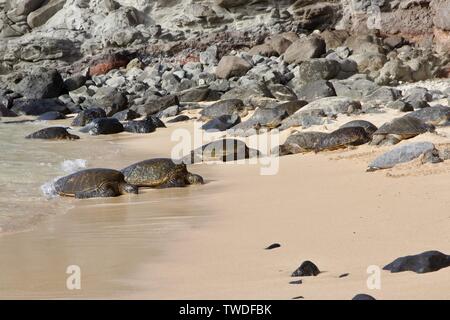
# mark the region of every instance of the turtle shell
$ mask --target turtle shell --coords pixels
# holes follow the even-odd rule
[[[118,183],[124,181],[124,175],[119,171],[111,169],[94,168],[80,171],[61,178],[55,182],[55,189],[58,194],[69,196],[73,196],[77,193],[82,192],[87,192],[92,191],[98,188],[107,183]]]
[[[382,125],[378,130],[374,132],[374,135],[386,134],[409,135],[416,135],[421,134],[425,132],[430,131],[430,126],[426,124],[421,120],[411,116],[409,117],[403,117],[394,119],[391,121]]]
[[[157,158],[155,159],[145,160],[131,165],[121,170],[125,177],[125,181],[130,184],[142,187],[156,187],[161,185],[168,181],[178,173],[186,175],[187,171],[185,164],[177,164],[168,158]]]

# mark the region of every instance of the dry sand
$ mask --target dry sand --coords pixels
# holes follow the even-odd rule
[[[372,265],[382,267],[397,257],[433,249],[450,254],[450,222],[448,189],[450,178],[450,162],[423,165],[413,162],[392,169],[370,173],[365,172],[368,161],[389,148],[362,146],[358,148],[317,154],[293,155],[280,158],[279,171],[276,175],[261,175],[259,164],[202,164],[190,166],[190,170],[204,176],[208,182],[204,185],[179,189],[149,190],[138,196],[124,196],[113,199],[78,200],[60,199],[75,207],[64,215],[50,217],[32,231],[0,237],[0,252],[2,256],[0,290],[2,298],[77,298],[200,299],[290,299],[298,295],[310,299],[349,299],[358,293],[368,293],[379,299],[450,299],[450,268],[427,274],[381,272],[381,290],[367,289],[367,268]],[[115,159],[115,167],[119,168],[131,160],[168,155],[176,142],[169,142],[173,128],[183,128],[192,132],[192,122],[174,125],[150,135],[137,136],[125,135],[120,142],[130,151],[126,159]],[[305,260],[311,260],[323,271],[318,277],[304,278],[301,285],[288,284],[295,279],[289,276]],[[66,268],[74,263],[82,269],[82,290],[69,291],[65,288]],[[438,129],[439,135],[425,134],[408,141],[431,141],[446,147],[450,129]],[[389,114],[375,114],[362,117],[379,125],[396,115],[392,110]],[[331,130],[350,119],[344,116],[338,119],[339,123],[310,129]],[[281,248],[268,251],[262,249],[274,242],[281,243]],[[338,278],[343,273],[349,273],[348,277]]]

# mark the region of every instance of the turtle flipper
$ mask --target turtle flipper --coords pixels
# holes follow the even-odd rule
[[[186,185],[186,183],[184,179],[177,177],[175,178],[173,178],[163,184],[162,184],[157,188],[168,188],[181,187],[185,187]]]
[[[105,197],[115,197],[119,195],[117,191],[113,188],[109,186],[105,186],[92,191],[81,192],[75,193],[75,198],[80,199],[96,198]]]

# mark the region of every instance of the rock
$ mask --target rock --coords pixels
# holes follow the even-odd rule
[[[285,130],[292,127],[300,126],[304,128],[307,128],[313,125],[322,125],[329,122],[323,110],[312,110],[304,112],[301,108],[300,110],[294,113],[294,114],[283,120],[279,128],[277,129],[281,130]]]
[[[113,118],[96,118],[89,123],[80,130],[80,132],[88,133],[91,135],[101,135],[114,134],[119,133],[124,131],[124,127],[117,119]]]
[[[215,4],[224,8],[230,8],[240,6],[245,4],[249,1],[245,0],[215,0]]]
[[[27,17],[27,23],[31,28],[35,28],[43,25],[54,15],[60,10],[61,10],[66,2],[66,0],[50,0],[43,5],[43,6],[36,10],[30,13]]]
[[[396,35],[391,35],[393,36],[389,36],[383,40],[383,43],[389,47],[389,48],[394,49],[398,48],[404,45],[405,44],[405,40],[403,37]]]
[[[71,126],[84,126],[89,123],[95,119],[100,118],[106,118],[106,113],[103,109],[96,107],[92,108],[91,108],[83,110],[78,114],[72,122]]]
[[[220,161],[225,162],[238,160],[251,158],[259,156],[259,151],[254,149],[249,148],[245,143],[239,140],[233,139],[221,139],[206,144],[192,151],[181,159],[180,160],[186,164],[190,164],[195,163],[206,161]]]
[[[157,117],[160,118],[164,118],[177,116],[180,112],[180,107],[178,106],[172,106],[163,110],[157,114]]]
[[[83,105],[94,106],[99,107],[105,110],[107,117],[111,116],[118,112],[122,111],[126,109],[128,105],[128,101],[124,94],[120,92],[116,89],[111,87],[100,87],[91,98],[86,99]]]
[[[387,103],[386,107],[392,109],[397,110],[401,112],[407,112],[414,111],[414,107],[410,104],[401,100],[397,100],[395,101],[391,101]]]
[[[155,97],[148,100],[142,105],[136,105],[130,108],[135,111],[142,116],[146,116],[155,114],[168,108],[172,106],[179,105],[179,98],[175,95],[170,95],[166,96],[160,97]]]
[[[284,61],[289,64],[293,64],[294,63],[298,64],[313,58],[318,58],[325,53],[326,46],[324,41],[321,38],[314,36],[310,37],[305,37],[300,39],[296,41],[288,48],[284,54]]]
[[[7,107],[0,103],[0,117],[17,117],[18,115],[14,112],[8,109]]]
[[[273,85],[269,85],[269,89],[272,96],[276,99],[280,101],[294,101],[298,100],[298,98],[294,91],[290,88],[281,84],[271,84]]]
[[[274,243],[265,248],[265,250],[270,250],[275,249],[280,247],[282,246],[278,243]]]
[[[431,5],[434,10],[434,14],[433,19],[434,25],[439,28],[445,30],[450,31],[450,3],[447,2],[449,1],[443,0],[435,0],[431,2]]]
[[[128,121],[133,120],[140,117],[140,115],[136,112],[130,109],[128,109],[115,113],[116,114],[112,115],[112,118],[115,118],[120,121]],[[103,116],[104,117],[107,115]]]
[[[227,115],[231,115],[235,113],[239,115],[243,115],[247,113],[246,112],[243,101],[242,100],[236,99],[231,99],[227,100],[222,100],[204,108],[200,113],[203,119],[212,119],[217,118],[221,116]]]
[[[259,82],[252,82],[247,84],[236,87],[222,95],[221,100],[238,99],[242,100],[244,103],[248,103],[252,98],[257,97],[268,97],[273,98],[271,93],[267,86],[263,83]]]
[[[335,91],[337,96],[347,97],[352,99],[361,100],[363,97],[368,96],[372,93],[376,91],[379,87],[376,83],[367,79],[363,78],[355,77],[359,75],[355,75],[355,76],[348,79],[342,80],[332,80],[331,82]]]
[[[391,102],[395,101],[401,97],[401,91],[397,89],[384,86],[379,88],[367,96],[362,99],[363,102],[369,102],[377,104],[388,104],[386,103]]]
[[[250,49],[247,53],[248,54],[251,56],[259,56],[268,57],[277,56],[279,55],[277,51],[269,44],[268,43],[264,43],[264,44],[254,46],[254,47]]]
[[[257,108],[252,116],[247,120],[236,125],[231,129],[228,130],[228,132],[236,135],[243,136],[247,136],[255,134],[258,134],[260,129],[264,128],[271,129],[277,128],[281,124],[282,120],[289,116],[287,112],[284,110],[276,108]]]
[[[376,79],[376,83],[382,85],[394,85],[400,82],[400,81],[404,82],[408,82],[412,81],[412,72],[410,67],[404,64],[401,60],[397,59],[393,59],[385,63],[383,67],[380,69],[378,78]]]
[[[391,168],[398,164],[408,162],[413,160],[423,155],[426,155],[425,159],[434,163],[442,161],[439,158],[439,153],[433,144],[429,142],[416,142],[397,147],[392,150],[385,153],[378,157],[370,163],[368,171],[375,171],[375,170]]]
[[[375,298],[367,294],[359,294],[355,295],[352,299],[353,300],[376,300]]]
[[[86,82],[86,77],[80,74],[78,75],[76,75],[69,78],[64,81],[64,85],[67,91],[73,91],[83,86]]]
[[[200,55],[199,60],[200,58],[200,63],[204,65],[216,65],[217,63],[217,54],[218,50],[217,46],[214,45],[209,47],[204,51],[200,53]]]
[[[157,117],[153,115],[149,115],[144,118],[144,120],[148,120],[152,122],[156,127],[157,128],[166,128],[166,127],[163,121],[162,121]]]
[[[279,110],[283,112],[286,112],[289,116],[292,115],[309,103],[303,100],[294,100],[296,101],[291,101],[275,105],[273,108]]]
[[[50,111],[40,115],[37,119],[37,120],[42,121],[48,121],[55,120],[66,119],[66,117],[63,113],[56,111]]]
[[[298,71],[293,80],[291,81],[294,86],[297,85],[297,86],[305,84],[311,82],[319,80],[329,80],[335,78],[339,74],[340,70],[340,65],[338,61],[321,58],[319,59],[312,59],[304,62],[299,66]]]
[[[427,251],[420,254],[402,257],[398,258],[389,264],[384,267],[383,270],[387,270],[392,273],[396,273],[406,271],[411,271],[417,273],[425,273],[434,272],[439,270],[450,266],[450,256],[444,254],[438,251]]]
[[[39,8],[45,1],[46,0],[25,0],[17,2],[17,6],[15,12],[18,16],[25,15],[27,15],[32,12]]]
[[[336,93],[334,89],[332,84],[328,81],[324,80],[319,80],[311,82],[305,84],[296,90],[296,93],[299,99],[308,101],[309,102],[322,98],[336,96]]]
[[[124,126],[124,130],[128,132],[137,133],[150,133],[155,131],[157,127],[151,119],[144,119],[146,120],[132,121],[128,121]]]
[[[220,61],[217,67],[216,72],[216,76],[221,79],[226,79],[237,76],[238,77],[245,75],[252,67],[250,63],[243,59],[239,57],[233,56],[224,56]]]
[[[35,68],[29,73],[25,75],[19,82],[14,85],[14,91],[29,99],[38,99],[55,98],[62,94],[64,87],[64,83],[62,78],[58,71],[53,69],[48,70],[44,68]]]
[[[343,97],[325,97],[327,98],[322,98],[314,101],[308,104],[302,108],[299,112],[302,112],[314,110],[321,110],[327,115],[345,114],[349,114],[354,113],[361,109],[361,104],[357,101],[349,98]]]
[[[198,87],[196,88],[188,89],[177,93],[178,98],[180,102],[199,102],[207,100],[208,96],[208,95],[210,91],[208,87]]]
[[[291,41],[289,38],[288,39],[286,34],[278,34],[280,35],[275,35],[270,37],[266,42],[277,54],[277,56],[285,53],[287,49],[291,46],[293,40],[298,40],[298,38],[296,34],[294,34],[294,37]]]
[[[22,115],[29,115],[38,116],[44,113],[51,111],[57,111],[67,115],[70,111],[65,103],[58,99],[15,99],[11,110],[16,113]]]
[[[338,48],[344,44],[349,35],[348,31],[344,30],[326,30],[321,33],[321,37],[325,42],[327,51]]]
[[[224,131],[233,127],[241,122],[241,118],[237,114],[234,114],[230,115],[222,115],[209,121],[200,128],[208,132],[209,131],[215,132],[220,131]]]
[[[91,61],[88,72],[89,76],[103,75],[114,69],[123,68],[127,66],[131,59],[124,54],[118,53],[108,54],[98,57]]]
[[[309,261],[304,261],[297,270],[294,271],[291,276],[294,277],[317,276],[320,272],[320,271],[316,265],[313,262]]]

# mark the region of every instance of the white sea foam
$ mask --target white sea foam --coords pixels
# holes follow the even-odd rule
[[[83,159],[77,159],[73,160],[66,160],[61,163],[61,170],[68,174],[70,174],[78,171],[81,169],[86,168],[87,164],[87,160]]]
[[[57,196],[57,193],[55,189],[55,185],[54,184],[57,179],[57,178],[53,180],[48,182],[47,182],[40,187],[41,190],[45,197],[49,199],[53,198]]]

